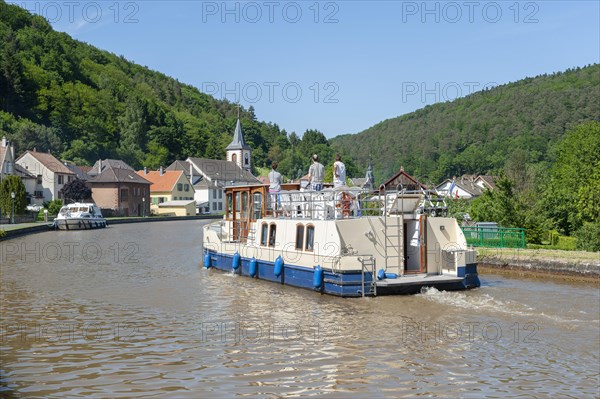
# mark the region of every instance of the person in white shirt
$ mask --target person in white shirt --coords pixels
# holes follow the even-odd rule
[[[334,171],[333,182],[334,188],[346,185],[346,171],[345,164],[341,161],[341,157],[338,153],[335,158],[334,167]]]

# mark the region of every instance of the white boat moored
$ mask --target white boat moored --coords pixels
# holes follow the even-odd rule
[[[62,207],[54,222],[54,227],[61,230],[83,230],[99,228],[103,228],[107,226],[107,222],[103,217],[100,208],[93,203],[72,203]]]

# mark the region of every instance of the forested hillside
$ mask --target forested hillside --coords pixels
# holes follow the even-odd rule
[[[262,168],[277,160],[281,172],[289,179],[306,174],[310,163],[310,155],[316,152],[327,167],[326,176],[331,182],[331,166],[336,150],[342,154],[350,177],[363,176],[370,157],[373,161],[377,185],[403,167],[427,184],[463,174],[490,173],[501,177],[494,192],[488,192],[470,204],[451,204],[454,210],[469,211],[476,220],[497,221],[507,227],[527,227],[529,241],[540,242],[544,230],[555,229],[564,234],[579,234],[593,244],[584,248],[600,248],[600,64],[529,78],[449,102],[436,104],[397,118],[384,121],[358,134],[342,136],[329,140],[319,131],[308,130],[301,136],[283,131],[274,123],[257,121],[253,108],[239,110],[245,139],[253,150],[254,167]],[[18,153],[35,147],[40,151],[49,150],[62,159],[86,165],[106,157],[122,159],[138,169],[144,166],[155,169],[190,156],[222,159],[232,136],[238,111],[237,106],[202,93],[196,88],[107,52],[73,39],[66,34],[54,31],[46,20],[0,0],[0,133],[14,142]]]
[[[73,39],[66,34],[54,31],[46,20],[0,0],[0,134],[6,134],[15,144],[18,153],[35,147],[40,151],[50,150],[64,159],[87,165],[102,157],[120,158],[137,168],[144,166],[154,168],[188,156],[223,158],[233,133],[238,110],[235,104],[218,100],[174,79],[130,62],[120,57]],[[277,146],[281,153],[291,146],[287,134],[275,124],[257,121],[251,108],[241,110],[241,119],[246,140],[252,146],[255,166],[267,165],[268,151]],[[295,176],[297,168],[290,166]]]
[[[405,115],[384,121],[358,134],[339,136],[331,140],[332,147],[349,156],[361,165],[366,164],[368,157],[372,155],[376,178],[380,181],[392,175],[402,165],[414,175],[438,182],[445,178],[464,174],[497,173],[518,149],[520,158],[524,154],[528,163],[536,163],[554,160],[549,149],[563,137],[564,132],[582,122],[600,118],[600,64],[577,68],[553,74],[529,78],[481,92],[449,102],[435,104]]]

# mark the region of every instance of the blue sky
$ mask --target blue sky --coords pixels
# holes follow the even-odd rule
[[[410,112],[432,103],[454,99],[485,87],[514,81],[522,78],[600,62],[600,1],[331,1],[119,1],[74,1],[12,1],[48,18],[54,27],[78,39],[164,73],[214,96],[240,102],[245,107],[253,105],[259,119],[276,123],[282,128],[300,135],[307,129],[318,129],[328,137],[361,131],[383,120]]]

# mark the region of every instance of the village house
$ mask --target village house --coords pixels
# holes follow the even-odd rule
[[[62,190],[65,184],[75,179],[75,174],[60,161],[50,153],[45,153],[34,151],[27,151],[16,160],[16,164],[23,168],[27,174],[28,183],[24,181],[30,199],[30,203],[39,204],[57,199],[63,199]],[[29,177],[35,176],[35,182]]]
[[[194,198],[194,188],[184,172],[181,170],[164,170],[162,166],[159,171],[149,171],[146,169],[135,172],[140,176],[152,183],[150,187],[150,212],[153,214],[172,214],[179,215],[181,208],[185,214],[196,214],[196,208]],[[171,205],[175,209],[170,209]]]
[[[138,175],[129,165],[122,161],[108,159],[106,160],[99,160],[88,173],[89,179],[87,182],[92,191],[92,199],[103,211],[106,216],[142,216],[149,215],[150,197],[150,188],[151,182]]]
[[[407,173],[401,165],[400,171],[383,183],[386,191],[394,191],[399,189],[403,189],[406,191],[414,191],[427,190],[427,188],[424,184],[420,183],[417,179]]]
[[[493,190],[495,187],[492,176],[484,175],[474,176],[476,175],[464,175],[459,178],[447,179],[436,186],[436,190],[442,195],[447,197],[459,199],[471,199],[482,195],[485,190]]]
[[[208,213],[215,214],[225,212],[225,200],[224,189],[231,185],[260,184],[259,180],[250,173],[251,159],[251,149],[245,142],[239,119],[238,119],[232,141],[227,148],[226,160],[220,160],[190,157],[184,161],[174,161],[166,170],[182,170],[193,185],[195,192],[194,198],[200,213]]]
[[[354,187],[358,187],[364,190],[372,191],[375,187],[374,186],[375,179],[374,178],[373,169],[371,160],[369,160],[369,164],[364,178],[349,178],[350,186]]]

